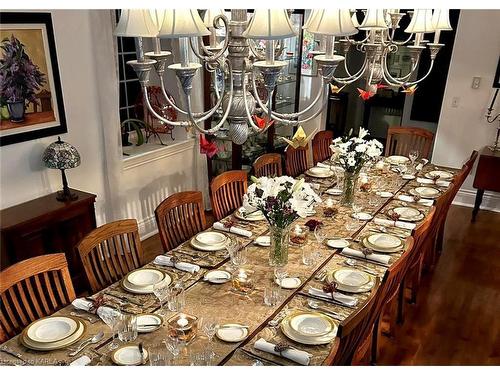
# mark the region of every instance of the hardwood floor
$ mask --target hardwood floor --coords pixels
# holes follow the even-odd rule
[[[434,269],[424,275],[416,305],[405,304],[405,324],[396,327],[394,337],[390,338],[381,335],[377,365],[500,365],[500,214],[486,211],[480,211],[475,224],[470,223],[472,209],[459,206],[452,206],[447,219],[443,252]],[[151,260],[162,252],[159,237],[155,235],[142,242],[146,260]]]

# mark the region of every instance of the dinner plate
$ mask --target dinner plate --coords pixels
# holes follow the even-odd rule
[[[440,193],[440,190],[436,189],[436,188],[424,186],[420,186],[410,190],[409,193],[413,195],[416,193],[422,197],[423,198],[435,198],[439,197]]]
[[[144,359],[142,358],[140,350],[138,345],[130,344],[131,345],[126,345],[119,348],[112,352],[110,357],[113,362],[118,365],[133,366],[139,365],[146,361],[148,357],[148,352],[144,347]]]
[[[409,161],[409,158],[406,157],[401,155],[393,155],[386,158],[386,160],[391,164],[396,164],[394,165],[403,164]]]
[[[334,173],[333,171],[327,168],[317,167],[313,167],[309,169],[304,173],[312,177],[321,178],[325,178],[332,177]]]
[[[226,237],[223,233],[212,231],[206,231],[208,232],[203,232],[196,235],[195,238],[199,243],[210,246],[219,246],[223,244],[227,239],[227,235]]]
[[[342,249],[349,246],[349,242],[347,240],[343,239],[331,239],[327,240],[327,246],[328,246],[333,248]]]
[[[305,336],[301,334],[295,330],[291,328],[290,323],[290,319],[299,314],[310,314],[306,312],[293,312],[283,319],[280,325],[283,334],[293,341],[308,345],[321,345],[326,344],[330,342],[335,338],[337,334],[338,326],[332,319],[324,314],[319,314],[325,316],[326,319],[330,319],[330,321],[333,327],[331,331],[325,335],[319,336]]]
[[[388,209],[388,214],[391,218],[392,212],[393,212],[400,216],[399,220],[414,222],[412,221],[418,221],[424,218],[424,214],[419,210],[415,208],[411,207],[401,206],[400,207],[396,207],[389,210]]]
[[[82,338],[85,333],[86,329],[85,323],[78,319],[74,319],[78,321],[78,328],[75,333],[66,338],[56,342],[48,343],[44,343],[36,342],[32,340],[28,337],[26,333],[26,329],[21,333],[20,338],[20,342],[26,347],[33,350],[42,351],[48,351],[62,349],[70,346]]]
[[[156,314],[148,313],[150,314],[137,314],[137,331],[140,333],[147,333],[152,332],[158,329],[162,326],[163,322],[162,317]],[[156,324],[158,326],[152,326]]]
[[[271,245],[271,243],[270,236],[258,236],[254,241],[254,243],[260,246],[262,246],[266,247]]]
[[[217,251],[225,249],[227,244],[229,240],[229,238],[225,239],[227,240],[221,244],[210,246],[212,245],[208,245],[198,242],[194,236],[190,241],[191,246],[196,249],[204,251]]]
[[[298,333],[303,336],[309,336],[313,337],[322,336],[326,335],[331,332],[334,327],[334,322],[325,315],[311,312],[312,313],[306,313],[298,314],[289,319],[289,324],[292,329]]]
[[[301,285],[301,281],[300,278],[296,277],[285,277],[287,278],[283,278],[281,283],[281,287],[285,289],[294,289],[300,286]],[[280,285],[279,280],[277,279],[275,279],[276,284]]]
[[[79,327],[78,321],[70,317],[58,316],[48,317],[40,319],[30,324],[26,329],[26,334],[32,342],[43,343],[53,343],[67,338],[75,333]]]
[[[352,293],[361,293],[366,292],[371,290],[375,284],[375,277],[363,271],[356,269],[343,267],[336,270],[334,270],[328,273],[327,280],[330,282],[337,282],[337,290]]]
[[[394,253],[398,252],[404,247],[404,243],[402,241],[402,245],[394,248],[385,248],[374,245],[367,241],[367,237],[364,237],[361,243],[366,247],[376,252],[383,253]]]
[[[144,287],[140,287],[130,283],[127,279],[127,277],[124,277],[121,281],[120,285],[121,285],[123,289],[129,292],[136,294],[148,294],[153,293],[153,288],[154,284],[145,286]],[[155,270],[164,274],[164,277],[161,282],[165,283],[165,287],[171,284],[173,279],[173,276],[166,272],[161,270]]]
[[[366,237],[366,241],[371,245],[377,248],[382,249],[395,249],[403,245],[403,240],[398,237],[390,234],[382,233],[376,233],[370,235]]]
[[[325,191],[327,192],[325,193],[336,196],[342,195],[343,192],[342,189],[336,188],[331,188]]]
[[[231,275],[229,272],[221,270],[213,270],[207,272],[204,277],[204,280],[215,284],[221,284],[227,282],[231,280]]]
[[[247,337],[249,332],[247,327],[243,326],[239,324],[223,324],[218,328],[216,332],[216,336],[220,339],[224,341],[233,343],[243,341]]]
[[[238,219],[249,221],[258,221],[265,220],[265,216],[263,215],[262,211],[258,210],[249,214],[245,214],[246,212],[245,207],[241,207],[235,211],[234,214]]]
[[[425,177],[432,179],[436,177],[437,176],[440,178],[438,179],[443,179],[448,180],[453,178],[453,174],[449,172],[441,170],[433,170],[435,171],[430,171],[425,174]]]
[[[165,278],[165,274],[160,270],[149,268],[145,269],[139,269],[131,272],[127,274],[125,278],[129,284],[130,284],[135,288],[142,288],[151,287],[156,284],[160,282]]]
[[[365,221],[367,220],[371,220],[373,216],[371,214],[364,212],[357,212],[352,215],[352,217],[356,219]]]

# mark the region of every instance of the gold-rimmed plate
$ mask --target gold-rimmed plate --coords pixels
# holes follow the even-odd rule
[[[440,178],[438,179],[449,180],[453,178],[453,174],[449,172],[441,170],[433,170],[435,171],[430,171],[425,174],[425,177],[431,179],[438,177]]]
[[[148,352],[144,347],[144,358],[142,357],[141,352],[138,345],[130,344],[128,345],[122,346],[112,352],[110,356],[111,359],[115,364],[125,366],[135,366],[140,365],[147,360],[148,356]]]
[[[410,222],[416,222],[421,220],[425,217],[423,213],[419,210],[415,208],[411,207],[404,206],[400,206],[398,207],[392,208],[388,210],[387,209],[386,215],[390,218],[392,218],[394,213],[395,214],[399,215],[399,219],[398,220]]]
[[[236,218],[247,221],[258,221],[265,220],[265,216],[263,214],[260,210],[255,211],[247,214],[246,211],[245,207],[241,207],[235,211],[234,214]]]
[[[313,312],[298,311],[296,310],[287,315],[281,322],[280,327],[284,335],[290,339],[297,342],[307,345],[321,345],[326,344],[330,342],[335,338],[337,334],[338,326],[333,319],[328,316],[324,314]],[[290,320],[301,314],[314,314],[323,318],[321,319],[326,319],[330,323],[332,327],[331,331],[326,334],[319,336],[307,336],[303,335],[299,332],[293,329],[290,324]]]
[[[385,249],[393,249],[400,248],[403,244],[402,239],[398,237],[388,233],[374,233],[366,236],[366,242],[376,248]]]
[[[50,343],[41,343],[30,340],[26,333],[26,328],[19,336],[19,340],[21,344],[29,349],[40,351],[49,351],[61,349],[66,348],[72,345],[78,341],[83,337],[85,333],[87,328],[85,324],[82,320],[74,318],[78,323],[79,327],[75,333],[64,339],[56,342]]]
[[[143,313],[141,314],[137,314],[137,331],[140,333],[147,333],[152,332],[160,328],[163,324],[163,319],[160,315],[152,313]]]
[[[331,169],[320,167],[313,167],[305,171],[306,175],[317,178],[327,178],[332,177],[334,173]]]
[[[128,292],[135,294],[149,294],[153,293],[153,288],[155,284],[148,285],[143,287],[139,287],[135,285],[130,283],[127,279],[127,274],[120,282],[121,287]],[[158,281],[164,283],[166,287],[171,284],[175,277],[174,275],[166,271],[162,270],[158,270],[154,269],[155,271],[160,272],[164,275],[162,280]],[[145,270],[150,270],[150,268],[146,268]]]
[[[71,336],[78,330],[79,326],[78,321],[71,317],[57,316],[48,317],[42,318],[32,323],[26,327],[26,335],[31,341],[39,343],[51,343],[63,340]]]
[[[404,246],[404,241],[400,246],[393,248],[387,248],[381,247],[374,245],[367,241],[367,237],[362,238],[362,245],[376,252],[383,253],[394,253],[398,252],[402,250]]]
[[[361,270],[356,269],[352,268],[342,267],[343,268],[335,269],[328,273],[327,278],[328,282],[336,282],[338,290],[351,293],[361,293],[369,291],[372,289],[375,283],[375,277]]]
[[[425,186],[421,186],[413,189],[410,189],[409,192],[412,195],[418,195],[422,197],[423,198],[436,198],[440,196],[441,192],[437,189],[432,187]]]
[[[230,240],[230,238],[227,238],[226,241],[219,245],[212,246],[198,242],[194,236],[190,241],[190,245],[194,248],[198,250],[207,251],[219,251],[225,249],[227,244]]]
[[[391,164],[396,165],[407,163],[409,160],[410,159],[405,156],[399,155],[394,155],[387,157],[385,160]]]

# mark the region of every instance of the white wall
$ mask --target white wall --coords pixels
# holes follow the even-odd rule
[[[102,85],[119,87],[115,77],[111,74],[108,82],[101,82],[97,79],[99,66],[95,58],[95,46],[99,44],[98,34],[91,32],[97,19],[106,21],[107,16],[96,17],[96,12],[110,12],[106,10],[99,11],[79,10],[53,10],[52,16],[68,129],[68,133],[61,135],[62,139],[74,145],[81,153],[82,163],[78,168],[66,172],[71,187],[97,194],[96,212],[98,225],[120,218],[136,218],[139,223],[141,235],[146,236],[155,233],[154,208],[172,192],[191,189],[207,191],[207,177],[205,156],[200,156],[196,140],[191,138],[183,143],[170,147],[162,153],[153,155],[154,161],[149,161],[142,157],[126,165],[119,160],[112,160],[112,164],[105,162],[107,156],[103,136],[105,126],[119,126],[119,124],[106,124],[101,111],[117,111],[117,108],[107,108],[99,98],[99,91]],[[37,140],[14,144],[0,148],[0,191],[0,208],[5,208],[61,189],[61,179],[59,171],[45,169],[41,161],[41,156],[46,146],[56,139],[57,135]],[[99,62],[107,67],[113,66],[113,50]],[[195,110],[199,111],[202,94],[198,93],[194,101]],[[117,202],[115,212],[109,213],[110,201]],[[108,178],[111,173],[119,174],[118,180]],[[117,170],[108,172],[109,165],[115,165]]]
[[[491,103],[492,91],[492,84],[500,53],[500,10],[462,10],[460,15],[451,62],[436,137],[432,161],[437,164],[460,168],[473,149],[479,150],[484,146],[493,143],[496,131],[496,125],[487,123],[484,117],[487,106]],[[454,203],[466,205],[473,205],[476,190],[472,186],[475,168],[465,182]],[[482,208],[500,211],[500,193],[485,192]],[[479,89],[471,89],[472,79],[475,75],[481,77],[481,85]],[[452,107],[452,101],[453,97],[459,97],[459,107]],[[498,103],[496,110],[500,110]],[[499,178],[495,175],[491,178]]]

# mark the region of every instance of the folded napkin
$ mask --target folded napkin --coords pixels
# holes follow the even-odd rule
[[[105,323],[109,321],[114,317],[121,314],[120,312],[110,307],[106,306],[100,306],[95,313],[102,319]],[[94,313],[94,311],[91,311],[93,304],[92,302],[83,298],[77,298],[72,302],[72,306],[77,309],[85,311],[90,313]]]
[[[197,265],[192,264],[185,262],[175,262],[175,268],[184,271],[191,273],[195,273],[199,271],[201,268]],[[172,267],[174,266],[173,262],[171,260],[171,256],[160,255],[155,258],[155,259],[153,263],[159,265],[165,266]]]
[[[417,177],[416,181],[419,183],[424,184],[435,184],[436,186],[447,187],[450,185],[450,181],[442,180],[437,180],[435,183],[433,179],[423,178]]]
[[[317,167],[322,168],[330,169],[331,166],[327,164],[320,162],[319,161],[316,165]]]
[[[308,184],[312,187],[310,188],[317,190],[321,188],[321,185],[318,183],[310,183]]]
[[[342,250],[341,254],[345,256],[350,256],[363,259],[371,260],[380,263],[385,264],[389,264],[391,257],[388,255],[374,254],[370,254],[366,256],[360,251],[347,247]]]
[[[419,204],[430,207],[431,206],[433,205],[434,201],[433,199],[423,199],[423,198],[417,201],[414,200],[412,196],[411,196],[400,194],[397,198],[402,201],[407,202]]]
[[[267,342],[264,338],[261,338],[254,343],[254,348],[272,354],[276,355],[281,356],[302,365],[309,365],[312,355],[305,351],[300,350],[293,348],[289,348],[284,350],[280,353],[275,350],[276,345],[272,343]]]
[[[394,194],[390,192],[386,192],[382,191],[383,192],[377,192],[376,194],[382,197],[387,198],[394,196],[392,195]]]
[[[84,366],[88,365],[91,361],[91,359],[86,355],[84,355],[73,361],[68,365],[73,366]]]
[[[422,161],[417,165],[415,169],[418,171],[420,171],[428,162],[428,160],[424,158],[420,160]]]
[[[375,218],[374,220],[375,224],[387,226],[394,226],[400,228],[412,230],[415,229],[416,225],[415,223],[410,223],[402,221],[396,221],[385,219],[379,218]]]
[[[358,299],[338,292],[334,292],[333,294],[333,298],[334,300],[346,305],[353,307],[357,305]],[[310,287],[308,293],[311,295],[322,298],[328,299],[332,299],[332,293],[328,293],[316,288],[312,287]]]
[[[229,227],[225,227],[223,223],[219,222],[215,222],[213,225],[213,228],[221,231],[233,233],[239,235],[246,237],[251,237],[253,232],[234,226]]]

